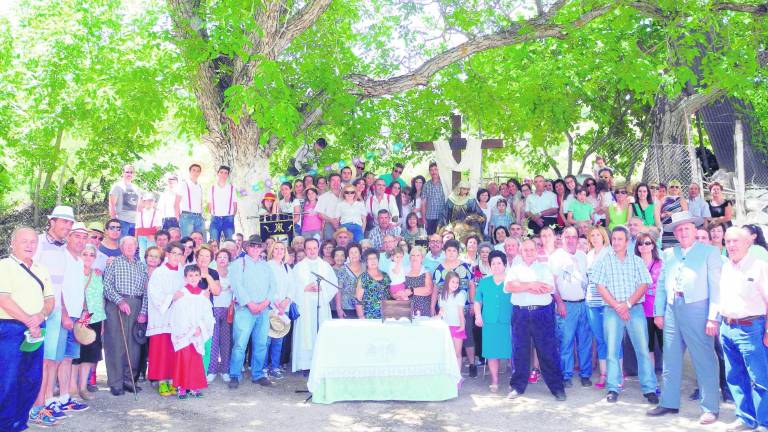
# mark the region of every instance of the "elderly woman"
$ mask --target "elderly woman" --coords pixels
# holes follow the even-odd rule
[[[711,198],[708,202],[711,218],[709,224],[722,224],[724,230],[732,226],[733,206],[731,202],[724,197],[723,192],[723,188],[721,184],[717,182],[712,182],[709,187]]]
[[[98,253],[96,248],[91,244],[86,244],[81,254],[81,258],[84,266],[85,282],[85,299],[86,307],[84,312],[89,315],[89,326],[96,332],[96,338],[94,342],[88,345],[82,345],[79,359],[74,359],[72,363],[80,368],[73,368],[70,386],[70,394],[74,396],[79,393],[82,399],[91,400],[95,396],[87,390],[88,379],[91,371],[102,358],[102,346],[101,333],[102,322],[106,317],[104,306],[104,297],[102,277],[94,271],[93,265]],[[153,252],[162,256],[160,250]]]
[[[477,289],[474,306],[475,316],[475,324],[482,329],[482,355],[487,361],[491,374],[491,383],[488,389],[493,393],[498,392],[498,373],[500,360],[510,360],[512,351],[511,336],[511,324],[512,306],[510,300],[511,294],[504,291],[504,283],[506,275],[506,257],[504,253],[499,251],[492,251],[489,256],[491,275],[481,279]]]
[[[433,289],[432,276],[423,267],[423,260],[426,253],[425,249],[420,246],[414,246],[410,253],[410,267],[408,271],[405,275],[405,288],[411,292],[410,298],[412,311],[415,316],[433,316],[435,312],[431,305],[431,301]]]
[[[351,244],[346,248],[347,261],[339,268],[334,270],[337,276],[340,289],[334,300],[335,304],[335,310],[337,318],[356,318],[354,299],[358,279],[364,271],[364,267],[361,261],[362,250],[359,244]]]
[[[279,315],[284,315],[287,311],[291,303],[289,292],[290,281],[289,280],[289,273],[290,269],[286,263],[287,253],[286,255],[287,248],[284,243],[278,241],[272,244],[267,251],[268,265],[274,276],[276,286],[275,301],[269,306]],[[265,361],[268,371],[268,375],[274,379],[283,379],[283,374],[280,368],[280,362],[284,337],[278,338],[268,337],[267,354]]]
[[[355,297],[355,307],[358,318],[362,319],[367,318],[377,319],[381,318],[381,301],[389,299],[390,277],[379,269],[379,253],[374,249],[368,249],[363,253],[363,258],[366,265],[366,272],[362,273],[358,279]]]
[[[232,324],[227,321],[228,310],[233,300],[233,293],[230,285],[228,271],[228,266],[232,259],[232,255],[229,249],[223,248],[216,253],[215,264],[219,279],[218,281],[220,289],[218,294],[213,296],[213,312],[215,321],[211,345],[210,359],[208,369],[208,375],[212,375],[221,374],[224,382],[230,382],[229,371],[229,364],[231,349],[231,344]]]
[[[411,212],[404,218],[404,227],[402,231],[402,237],[411,246],[415,245],[417,240],[427,240],[427,233],[421,224],[418,216],[415,212]]]

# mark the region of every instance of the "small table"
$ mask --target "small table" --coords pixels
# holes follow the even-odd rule
[[[461,378],[456,359],[455,351],[448,327],[443,321],[432,319],[418,319],[411,323],[403,320],[383,322],[379,320],[330,320],[322,324],[316,341],[308,384],[314,402],[327,404],[339,401],[368,400],[433,401],[449,400],[458,396],[458,384]]]

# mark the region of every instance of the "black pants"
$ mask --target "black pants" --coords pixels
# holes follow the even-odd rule
[[[427,219],[425,229],[427,233],[427,235],[431,235],[437,232],[438,227],[439,223],[439,219]]]
[[[555,327],[554,307],[552,303],[533,310],[522,307],[514,306],[512,319],[513,363],[515,369],[510,379],[510,386],[520,394],[524,393],[527,386],[530,368],[531,348],[531,339],[537,352],[542,374],[549,389],[553,394],[564,393],[563,377],[559,357],[559,343],[556,336]]]

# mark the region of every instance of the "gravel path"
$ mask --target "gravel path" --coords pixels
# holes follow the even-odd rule
[[[145,383],[137,401],[129,394],[114,398],[103,386],[87,411],[66,420],[54,430],[78,432],[247,431],[356,431],[367,432],[390,431],[560,431],[688,431],[699,430],[722,431],[735,420],[732,404],[722,404],[720,422],[707,427],[698,426],[699,405],[686,399],[693,387],[692,371],[689,365],[684,385],[682,409],[679,415],[652,419],[644,416],[649,406],[642,397],[637,379],[629,378],[618,403],[611,405],[605,402],[603,391],[592,388],[581,388],[576,380],[573,388],[567,390],[567,402],[556,402],[542,381],[529,386],[526,394],[515,400],[505,400],[506,392],[493,395],[487,391],[488,378],[466,379],[458,399],[439,403],[389,402],[351,402],[322,405],[303,402],[307,394],[294,392],[305,387],[305,379],[298,375],[288,375],[273,388],[265,389],[246,380],[237,390],[231,391],[218,378],[207,391],[203,399],[180,401],[175,398],[161,398]],[[104,372],[100,370],[99,385],[104,386]],[[505,382],[509,377],[503,374],[500,381]]]

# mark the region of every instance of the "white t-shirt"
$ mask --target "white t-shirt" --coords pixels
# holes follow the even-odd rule
[[[440,294],[438,303],[442,314],[442,320],[449,326],[461,326],[461,316],[463,316],[463,312],[466,301],[466,292],[464,291],[458,290],[454,296],[449,295],[447,299],[444,299]]]
[[[181,197],[180,204],[180,211],[184,211],[194,213],[202,213],[202,186],[198,183],[194,183],[190,180],[186,180],[180,184],[177,190],[177,194]]]
[[[346,201],[339,201],[336,207],[336,213],[333,217],[340,218],[340,224],[352,223],[362,226],[363,221],[367,214],[366,210],[361,201],[353,201],[351,204]]]
[[[572,301],[577,301],[584,300],[586,295],[587,279],[587,257],[583,252],[577,250],[574,255],[561,248],[551,254],[549,258],[549,267],[555,277],[557,290],[563,300]]]
[[[237,200],[236,192],[232,184],[226,184],[222,187],[217,184],[212,185],[209,194],[209,202],[211,203],[212,211],[212,216],[227,216],[234,215],[235,207]]]
[[[554,193],[545,190],[540,196],[534,192],[527,197],[525,201],[525,211],[535,214],[538,214],[545,210],[553,208],[558,208],[557,197]],[[548,217],[554,217],[557,215],[551,215]]]
[[[365,201],[365,205],[367,212],[371,215],[374,220],[376,220],[380,210],[385,209],[389,211],[393,221],[397,219],[399,220],[400,214],[397,205],[396,200],[392,195],[385,193],[380,200],[374,195],[369,196]]]
[[[63,303],[66,307],[69,317],[75,317],[79,318],[82,314],[85,295],[85,285],[84,266],[81,259],[73,257],[71,253],[65,249],[64,254],[65,268],[62,286],[62,299]]]
[[[511,266],[506,275],[505,283],[514,281],[523,282],[542,282],[554,286],[554,279],[552,273],[549,269],[548,265],[537,261],[533,262],[530,266],[526,265],[522,260]],[[527,292],[520,292],[516,293],[512,292],[510,300],[512,304],[518,306],[532,306],[536,305],[543,306],[550,304],[553,296],[549,293],[545,294],[534,294]]]
[[[172,190],[167,190],[161,193],[157,205],[158,213],[161,218],[176,218],[175,209],[175,201],[178,194],[178,187],[176,187]]]
[[[319,196],[317,202],[316,209],[315,207],[316,212],[320,213],[328,217],[335,217],[336,212],[336,208],[339,202],[338,197],[331,191],[327,191]]]

